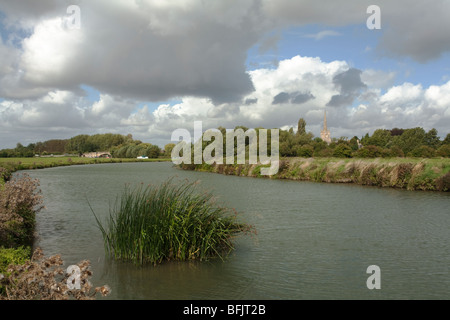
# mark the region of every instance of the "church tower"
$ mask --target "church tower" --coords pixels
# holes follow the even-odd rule
[[[330,132],[327,128],[327,123],[326,114],[326,110],[324,113],[324,123],[323,130],[321,132],[321,139],[327,143],[328,144],[332,143],[331,142]]]

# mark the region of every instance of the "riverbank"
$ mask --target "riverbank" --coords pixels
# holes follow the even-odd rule
[[[265,177],[273,179],[283,179],[335,183],[352,183],[362,185],[398,188],[410,190],[450,191],[450,159],[445,158],[439,159],[404,158],[349,159],[335,158],[281,158],[278,173],[272,176],[265,176],[260,174],[260,168],[265,166],[255,164],[213,165],[204,164],[198,165],[181,165],[181,169],[218,173],[230,175],[253,177]]]
[[[96,158],[74,157],[33,157],[27,158],[0,158],[0,178],[8,178],[8,175],[16,171],[22,170],[41,169],[61,166],[93,164],[112,163],[135,162],[154,162],[171,161],[171,158],[157,158],[147,159],[125,158]],[[4,168],[2,172],[2,168]]]

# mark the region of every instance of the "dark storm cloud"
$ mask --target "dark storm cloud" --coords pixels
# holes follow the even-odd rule
[[[272,104],[290,103],[297,104],[301,104],[315,98],[310,92],[303,93],[298,91],[292,93],[282,92],[276,95],[273,100]]]
[[[351,94],[356,92],[362,89],[367,87],[361,80],[361,76],[362,70],[351,68],[346,71],[341,73],[340,73],[333,77],[333,82],[336,86],[340,88],[342,94]]]
[[[34,96],[37,89],[41,87],[44,94],[50,88],[61,88],[74,91],[81,85],[88,85],[102,92],[121,96],[149,101],[159,101],[182,96],[210,97],[217,104],[239,100],[254,89],[245,67],[246,54],[249,48],[258,42],[261,36],[267,29],[266,23],[267,19],[262,11],[261,2],[256,0],[205,2],[194,0],[166,5],[149,2],[78,1],[82,18],[80,29],[72,32],[60,29],[57,19],[66,16],[67,3],[47,0],[38,5],[36,1],[21,1],[25,5],[13,4],[1,6],[11,20],[19,19],[21,25],[34,24],[34,32],[23,42],[23,54],[18,64],[22,67],[23,74],[16,73],[16,82],[9,85],[17,91],[6,96],[4,88],[4,97]],[[41,47],[44,42],[48,56],[43,58]],[[35,21],[36,17],[43,19]]]
[[[282,92],[278,94],[274,97],[272,104],[278,104],[285,103],[289,102],[290,98],[290,94],[286,92]]]
[[[361,90],[368,87],[361,81],[361,75],[362,71],[354,68],[351,68],[346,71],[338,74],[333,77],[333,83],[340,92],[339,94],[333,96],[327,104],[327,106],[337,107],[352,104],[355,98],[357,97]]]
[[[247,98],[244,102],[245,106],[246,105],[256,104],[258,101],[258,99],[256,98]]]
[[[316,98],[309,92],[306,93],[295,93],[290,95],[293,96],[293,97],[291,101],[294,104],[301,104],[306,102],[310,100]]]
[[[355,97],[352,95],[345,94],[343,95],[333,95],[330,100],[327,104],[326,106],[336,107],[345,106],[351,105],[353,102]]]

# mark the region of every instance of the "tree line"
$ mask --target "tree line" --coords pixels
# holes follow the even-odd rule
[[[75,136],[69,139],[55,139],[34,143],[24,146],[20,143],[17,143],[16,148],[4,149],[0,149],[0,157],[32,157],[36,155],[48,155],[75,154],[80,156],[85,153],[90,152],[106,151],[110,152],[113,157],[120,158],[134,158],[140,156],[146,156],[150,158],[157,158],[162,154],[162,150],[156,145],[133,139],[131,134],[126,135],[107,133],[105,134],[97,134],[91,135],[83,134]]]
[[[400,128],[386,129],[376,129],[372,135],[366,134],[360,138],[356,136],[349,139],[348,137],[333,138],[329,145],[319,137],[315,137],[313,133],[306,131],[306,121],[301,117],[298,122],[297,131],[292,128],[279,131],[279,152],[281,157],[338,157],[349,158],[353,157],[364,158],[389,157],[450,157],[450,132],[441,140],[436,129],[426,131],[420,127],[404,129]],[[0,157],[31,157],[35,155],[58,154],[76,154],[81,155],[86,152],[109,151],[114,158],[135,158],[139,156],[146,156],[150,158],[157,158],[163,154],[169,157],[175,144],[167,143],[162,151],[158,146],[138,140],[134,140],[131,134],[126,135],[107,133],[103,134],[88,135],[84,134],[63,140],[53,139],[42,142],[32,143],[27,146],[18,143],[16,148],[0,150]],[[244,126],[237,126],[235,129],[249,130]],[[219,127],[224,137],[227,129]],[[203,150],[208,143],[203,140]],[[270,147],[270,135],[267,142]],[[246,138],[246,146],[250,142]],[[225,140],[223,147],[225,153]],[[256,131],[263,128],[255,128]]]
[[[291,156],[308,157],[342,157],[347,158],[356,157],[365,158],[388,157],[422,157],[426,158],[435,157],[450,157],[450,134],[447,134],[445,138],[441,140],[436,129],[432,129],[427,132],[420,127],[405,129],[400,128],[386,129],[377,129],[371,136],[367,132],[363,137],[359,138],[355,136],[349,139],[348,137],[333,138],[329,145],[319,137],[315,137],[311,132],[306,133],[306,124],[305,120],[301,118],[298,123],[297,133],[294,133],[293,127],[285,131],[280,131],[280,155],[287,157]]]
[[[279,153],[281,157],[333,157],[350,158],[354,157],[358,158],[397,157],[421,157],[425,158],[438,157],[450,157],[450,134],[447,134],[445,138],[441,140],[436,129],[432,129],[427,132],[423,128],[419,127],[406,129],[399,128],[389,129],[376,129],[372,135],[368,133],[361,137],[355,136],[349,139],[348,137],[333,138],[329,144],[319,137],[315,137],[313,133],[306,131],[306,121],[301,117],[298,122],[297,131],[292,127],[287,130],[279,130]],[[223,137],[225,137],[225,128],[219,126],[218,130],[222,132]],[[202,150],[211,142],[202,141]],[[249,130],[244,126],[237,126],[235,129]],[[247,155],[249,141],[247,137],[245,142]],[[268,138],[268,151],[270,154],[270,135]],[[225,141],[223,141],[223,151],[225,157]],[[262,128],[255,128],[256,132]],[[235,155],[236,153],[236,140],[235,142]]]

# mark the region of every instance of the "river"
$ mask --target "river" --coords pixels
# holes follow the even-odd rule
[[[27,171],[33,178],[39,178],[46,208],[36,215],[38,237],[35,244],[43,249],[45,255],[61,254],[66,267],[85,259],[90,260],[93,273],[91,281],[96,287],[107,283],[113,290],[107,299],[357,299],[450,299],[450,197],[448,193],[411,191],[347,185],[249,178],[181,170],[173,167],[172,163],[123,163],[62,167]],[[216,196],[219,203],[237,209],[239,219],[256,227],[257,235],[242,235],[235,239],[236,248],[225,261],[217,260],[206,262],[173,262],[141,267],[129,263],[113,261],[106,256],[101,235],[89,206],[103,219],[109,214],[109,208],[127,184],[159,184],[170,177],[179,180],[200,181],[199,190],[208,190]],[[365,282],[372,275],[366,272],[370,264],[380,267],[380,289],[369,290]]]

